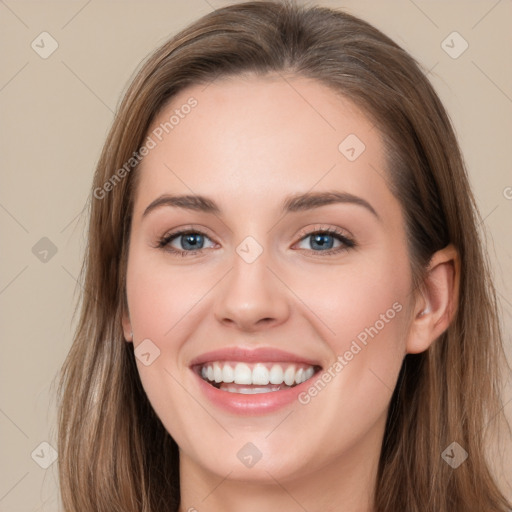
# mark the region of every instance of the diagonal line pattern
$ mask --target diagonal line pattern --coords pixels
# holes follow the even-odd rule
[[[499,207],[499,204],[498,204],[480,221],[479,226],[484,223],[485,220]]]
[[[214,417],[196,398],[185,388],[181,382],[177,379],[165,368],[164,369],[164,370],[168,375],[172,377],[175,382],[198,404],[223,430],[233,439],[233,435]]]
[[[480,18],[471,28],[473,29],[482,21],[486,18],[489,13],[502,1],[500,0],[499,0]]]
[[[296,411],[292,410],[271,430],[265,437],[265,439],[269,437],[280,425],[284,423],[287,418],[294,412]]]
[[[439,29],[439,26],[434,22],[432,18],[425,13],[413,0],[409,0],[411,4],[412,4],[428,19],[435,27]]]
[[[375,172],[381,177],[386,184],[389,190],[391,191],[392,189],[391,183],[386,175],[385,171],[379,171],[373,164],[369,163],[368,164],[373,170]]]
[[[232,267],[210,288],[198,301],[196,301],[189,309],[189,310],[185,312],[179,320],[167,331],[164,336],[167,336],[171,330],[175,328],[177,324],[183,320],[197,304],[203,300],[206,295],[216,286],[217,286],[220,281],[234,268]]]
[[[215,75],[207,84],[202,90],[201,88],[201,92],[204,92],[218,77],[222,75],[222,72],[218,71]]]
[[[84,212],[79,212],[75,217],[64,226],[65,227],[60,230],[60,233],[62,233]]]
[[[218,10],[207,0],[202,0],[214,11]]]
[[[61,27],[61,30],[65,28],[71,21],[75,19],[92,0],[88,0],[71,18]]]
[[[312,185],[307,192],[311,192],[317,184],[325,178],[332,170],[336,165],[337,164],[333,164],[329,170],[322,176],[317,180],[317,182]],[[286,216],[290,212],[285,212],[272,226],[267,232],[268,233]]]
[[[180,182],[194,194],[196,194],[194,190],[179,177],[165,162],[163,164]],[[232,231],[217,214],[214,214],[217,219],[221,222],[228,231],[232,232]]]
[[[28,440],[29,438],[29,436],[13,421],[1,408],[0,411],[5,417],[7,419],[24,435]]]
[[[29,232],[14,215],[9,211],[0,203],[0,207],[19,225],[28,235],[29,233]]]
[[[72,220],[67,223],[60,231],[60,234],[67,230],[70,225],[74,223],[76,219],[85,214],[87,209],[89,205],[90,198],[87,198],[82,208],[78,213],[78,214],[74,216]]]
[[[62,64],[83,84],[107,109],[113,114],[115,115],[115,112],[97,95],[85,82],[85,81],[80,78],[76,73],[76,72],[71,69],[65,62],[61,60]]]
[[[512,303],[508,300],[507,299],[504,295],[499,292],[498,293],[502,299],[503,300],[512,308]]]
[[[270,272],[280,280],[286,287],[289,291],[291,291],[296,298],[314,315],[318,318],[325,327],[336,337],[336,333],[310,308],[278,275],[267,265],[266,266]]]
[[[0,93],[17,75],[30,63],[28,61],[9,79],[0,89]]]
[[[512,102],[512,98],[505,93],[496,83],[496,82],[492,80],[492,78],[487,75],[472,59],[472,63],[491,83],[511,102]]]
[[[488,427],[503,411],[508,404],[512,402],[512,398],[511,398],[505,402],[495,415],[491,418],[490,417],[489,421],[477,432],[480,433]]]
[[[428,76],[434,69],[439,63],[439,61],[437,61],[431,68],[427,70],[426,75]]]
[[[318,111],[301,93],[285,78],[282,74],[278,72],[278,73],[281,77],[298,95],[316,112],[330,127],[332,129],[336,132],[336,128]]]
[[[230,471],[209,493],[203,498],[202,502],[204,502],[218,487],[226,481],[233,471]]]
[[[24,476],[20,479],[0,498],[0,502],[1,501],[24,479],[29,473],[28,471]]]
[[[75,277],[73,275],[64,265],[61,265],[62,269],[77,283],[82,290],[84,295],[89,293],[81,282]],[[93,295],[91,294],[92,297],[96,303],[98,303],[98,299]]]
[[[392,392],[395,391],[387,385],[372,369],[373,368],[368,368],[371,373],[389,390]]]
[[[26,265],[10,282],[0,290],[0,294],[1,294],[17,279],[28,267],[28,265]]]
[[[299,506],[306,512],[308,512],[306,508],[285,488],[269,471],[265,470],[266,472],[282,490],[292,499],[296,502],[298,506]]]
[[[29,26],[12,10],[12,8],[7,5],[4,0],[0,0],[0,3],[6,7],[28,30]]]

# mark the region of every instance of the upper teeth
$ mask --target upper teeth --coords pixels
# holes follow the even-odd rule
[[[284,383],[289,386],[303,382],[312,377],[315,372],[314,366],[303,365],[288,363],[281,364],[275,363],[258,363],[249,365],[245,363],[212,362],[202,366],[201,371],[201,376],[209,381],[219,383],[231,383],[251,385],[283,384]]]

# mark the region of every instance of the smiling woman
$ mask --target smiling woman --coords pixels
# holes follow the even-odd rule
[[[343,12],[282,2],[249,2],[218,9],[188,27],[157,50],[145,63],[125,94],[94,175],[81,317],[71,350],[62,370],[59,435],[59,470],[64,511],[183,512],[187,511],[340,510],[347,512],[457,512],[506,511],[510,507],[494,481],[487,462],[488,429],[500,416],[500,363],[503,351],[495,294],[478,232],[479,216],[449,119],[435,92],[411,56],[371,25]],[[156,132],[161,135],[133,168],[104,193],[106,184]],[[195,106],[166,132],[162,127],[193,97]]]

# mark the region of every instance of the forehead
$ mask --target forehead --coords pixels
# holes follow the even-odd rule
[[[357,106],[328,87],[312,79],[277,75],[262,76],[246,76],[218,79],[208,84],[194,85],[183,90],[164,107],[153,121],[148,133],[156,145],[144,158],[139,168],[139,196],[147,203],[159,194],[168,193],[216,195],[233,205],[238,201],[246,208],[252,204],[255,208],[268,207],[285,193],[301,193],[311,190],[336,189],[359,195],[372,196],[377,203],[391,198],[385,182],[386,162],[384,147],[379,132]],[[145,205],[136,203],[136,208],[141,209]]]

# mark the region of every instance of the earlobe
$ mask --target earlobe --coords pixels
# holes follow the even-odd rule
[[[421,289],[417,291],[414,313],[410,328],[406,346],[406,353],[420,353],[428,349],[435,340],[448,328],[456,313],[459,297],[460,263],[458,252],[452,244],[451,244],[434,254],[430,261],[426,276]]]

